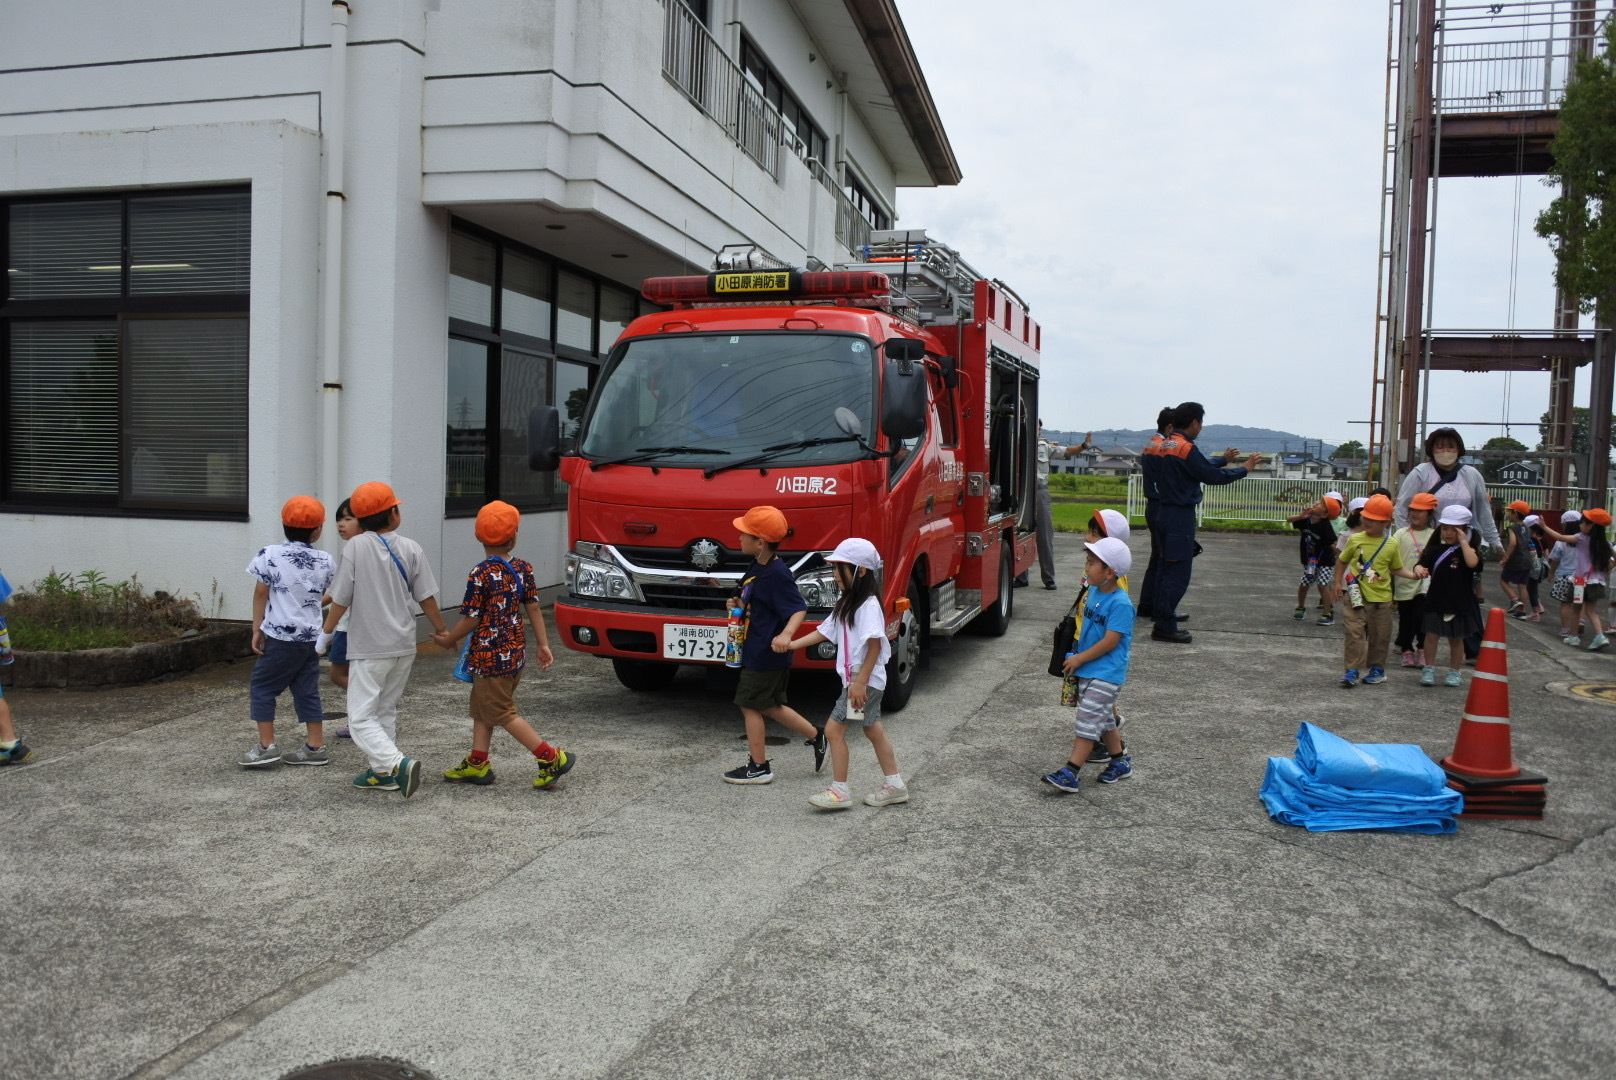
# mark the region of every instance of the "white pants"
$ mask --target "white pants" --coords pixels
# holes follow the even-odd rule
[[[347,692],[348,726],[352,740],[365,756],[372,771],[379,775],[390,774],[404,757],[395,744],[397,724],[397,709],[415,658],[411,655],[377,659],[355,659],[350,661]]]

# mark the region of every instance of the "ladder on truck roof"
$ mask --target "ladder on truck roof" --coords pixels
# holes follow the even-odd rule
[[[941,242],[929,239],[923,229],[908,230],[879,230],[870,232],[870,241],[855,252],[862,258],[841,267],[846,270],[879,272],[888,275],[892,285],[892,305],[895,312],[908,315],[922,324],[950,324],[969,320],[973,317],[975,283],[983,277],[955,251]]]

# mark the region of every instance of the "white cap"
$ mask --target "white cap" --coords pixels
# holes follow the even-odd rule
[[[1451,504],[1442,509],[1438,522],[1442,525],[1459,526],[1468,526],[1472,523],[1473,517],[1472,512],[1467,508],[1458,504]]]
[[[1100,519],[1105,537],[1115,538],[1126,542],[1130,537],[1131,531],[1126,515],[1114,509],[1100,509],[1096,516]]]
[[[1360,510],[1369,502],[1368,497],[1359,497],[1351,500],[1347,505],[1347,509],[1349,513]]]
[[[1581,513],[1576,510],[1565,510],[1562,514],[1560,518],[1562,525],[1569,523],[1576,523],[1581,521],[1582,517]]]
[[[874,545],[870,541],[856,537],[851,537],[840,542],[830,555],[826,557],[828,562],[842,562],[874,571],[881,570],[882,560]]]
[[[1523,524],[1529,526],[1535,526],[1541,524],[1541,516],[1534,514],[1529,514],[1523,520]]]
[[[1127,575],[1131,568],[1131,552],[1127,544],[1120,539],[1108,536],[1096,541],[1085,543],[1085,547],[1089,550],[1106,565],[1115,571],[1119,577]]]
[[[1335,499],[1338,503],[1344,505],[1347,501],[1339,491],[1332,490],[1326,492],[1323,497]]]

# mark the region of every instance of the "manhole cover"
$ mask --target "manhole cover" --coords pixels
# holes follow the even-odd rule
[[[431,1074],[406,1062],[393,1059],[374,1057],[340,1059],[317,1065],[305,1067],[284,1075],[280,1080],[433,1080]]]
[[[1570,684],[1567,688],[1568,692],[1578,697],[1607,704],[1616,705],[1616,683],[1585,683],[1581,684]]]

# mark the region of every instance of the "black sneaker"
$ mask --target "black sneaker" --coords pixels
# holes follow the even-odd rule
[[[1086,763],[1110,764],[1112,758],[1103,743],[1096,743],[1086,759]],[[1125,740],[1122,744],[1122,754],[1126,756],[1127,750]]]
[[[772,782],[774,776],[767,760],[760,764],[749,760],[747,764],[723,774],[723,781],[735,784],[766,784]]]
[[[822,727],[813,738],[805,739],[805,744],[813,748],[815,757],[814,772],[821,771],[828,750],[825,731]]]

